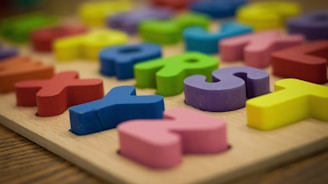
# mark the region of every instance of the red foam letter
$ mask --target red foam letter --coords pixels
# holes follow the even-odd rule
[[[328,53],[328,41],[315,41],[317,42],[308,43],[297,46],[287,49],[279,51],[272,54],[272,60],[273,74],[278,76],[291,78],[295,78],[315,83],[322,84],[327,82],[327,75]]]
[[[104,94],[103,89],[103,85],[102,80],[96,79],[90,79],[82,80],[78,79],[78,72],[63,72],[56,75],[50,80],[40,80],[24,81],[16,83],[16,97],[18,106],[37,106],[39,116],[52,116],[57,115],[62,113],[70,106],[79,104],[95,100],[102,98]]]

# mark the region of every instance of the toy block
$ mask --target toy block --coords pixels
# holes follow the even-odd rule
[[[236,16],[237,14],[237,20],[241,23],[249,25],[253,27],[253,29],[257,31],[262,30],[274,29],[285,28],[286,20],[289,18],[297,15],[301,13],[301,8],[299,4],[290,2],[257,2],[255,3],[250,3],[244,6],[240,7],[237,11]]]
[[[209,23],[209,19],[207,16],[200,14],[190,13],[188,14],[183,14],[176,17],[170,20],[147,20],[142,22],[139,26],[139,34],[142,39],[146,42],[151,42],[164,45],[172,45],[178,43],[182,38],[182,34],[185,29],[189,27],[197,26],[202,27],[207,29]]]
[[[156,95],[140,96],[136,96],[136,92],[135,87],[131,86],[119,86],[111,89],[109,93],[102,99],[87,103],[71,107],[69,111],[70,116],[71,132],[78,135],[85,135],[114,128],[121,123],[128,120],[137,119],[159,119],[163,118],[164,105],[164,101],[162,96]]]
[[[128,158],[150,168],[163,169],[171,168],[182,162],[182,154],[216,154],[228,150],[229,146],[227,142],[227,137],[226,124],[224,120],[204,114],[198,111],[191,110],[186,108],[177,108],[164,111],[164,119],[160,120],[133,120],[122,123],[118,127],[120,148],[119,153],[123,156]]]
[[[269,75],[266,71],[250,67],[243,66],[234,67],[224,68],[213,71],[212,75],[213,81],[212,83],[206,81],[206,77],[201,75],[195,75],[188,77],[184,80],[184,85],[185,103],[197,109],[214,112],[220,112],[231,111],[239,109],[245,107],[246,101],[247,99],[262,95],[270,92]]]
[[[199,13],[205,14],[213,18],[222,18],[231,17],[235,16],[236,10],[241,6],[245,5],[247,2],[247,0],[204,0],[202,1],[197,1],[190,6],[191,11]]]
[[[248,126],[262,130],[270,130],[275,129],[309,118],[314,118],[321,121],[328,121],[328,87],[296,79],[283,79],[275,82],[275,92],[265,95],[248,100],[246,103],[247,118]]]
[[[54,74],[54,66],[50,65],[43,64],[42,62],[34,60],[28,57],[16,56],[18,57],[11,57],[0,62],[0,93],[10,92],[15,90],[15,83],[23,80],[46,79],[51,78]]]
[[[64,37],[71,36],[80,34],[88,32],[87,31],[87,27],[80,25],[61,25],[61,26],[42,28],[32,32],[31,37],[32,45],[34,50],[42,52],[50,52],[54,49],[52,48],[54,40]]]
[[[98,56],[100,51],[104,48],[113,46],[127,43],[129,37],[123,32],[111,30],[95,30],[82,35],[66,37],[55,40],[53,48],[55,53],[56,59],[60,61],[66,61],[79,59],[98,60]]]
[[[187,28],[183,33],[184,40],[185,44],[185,50],[190,51],[196,51],[208,54],[215,54],[219,52],[219,49],[218,44],[221,40],[222,39],[236,36],[252,32],[252,28],[249,26],[233,22],[225,22],[220,26],[220,30],[216,32],[209,32],[206,30],[200,27],[195,27]]]
[[[170,18],[174,15],[173,14],[172,10],[165,8],[147,7],[149,8],[141,8],[128,12],[121,13],[107,18],[107,26],[111,28],[123,31],[129,34],[133,34],[137,33],[139,24],[143,21],[151,19],[156,19],[161,20],[161,19],[165,20]]]
[[[11,57],[16,56],[18,53],[17,49],[13,48],[4,48],[1,44],[0,42],[0,62],[3,61],[4,61],[4,59]]]
[[[134,78],[133,68],[135,64],[149,60],[159,58],[162,56],[162,50],[160,46],[155,44],[149,43],[141,43],[139,44],[116,46],[108,48],[102,50],[99,55],[100,61],[100,73],[107,76],[116,76],[119,80]]]
[[[10,41],[17,42],[24,42],[28,41],[32,32],[33,31],[37,29],[42,27],[51,25],[57,22],[57,18],[53,17],[40,13],[36,13],[32,14],[25,15],[4,19],[0,24],[0,34],[6,39]]]
[[[195,0],[178,0],[180,1],[174,0],[151,0],[152,4],[156,7],[157,6],[162,7],[166,7],[171,8],[177,10],[185,9],[189,7],[189,5]]]
[[[205,75],[208,81],[211,81],[211,72],[218,68],[219,62],[217,58],[203,54],[199,53],[188,52],[186,53],[166,58],[156,59],[136,64],[134,67],[134,71],[136,82],[136,86],[139,88],[156,88],[158,94],[165,96],[172,96],[177,95],[183,91],[183,80],[187,77],[192,75],[197,74]]]
[[[92,26],[104,26],[106,21],[106,17],[115,15],[119,13],[124,12],[130,11],[133,7],[133,5],[132,1],[126,0],[120,0],[116,1],[98,2],[90,2],[82,4],[80,8],[79,9],[79,15],[85,25]]]
[[[328,29],[328,12],[327,10],[325,11],[316,11],[312,12],[288,19],[287,24],[287,29],[289,33],[292,33],[303,34],[307,40],[327,40],[328,38],[328,33],[327,35]]]
[[[102,80],[98,79],[79,79],[78,73],[74,71],[67,71],[56,74],[53,78],[45,80],[28,80],[19,82],[15,84],[17,106],[23,106],[27,107],[32,106],[37,106],[37,115],[45,117],[58,115],[64,112],[68,107],[79,104],[84,103],[102,98],[104,94],[103,89],[103,84]]]
[[[259,68],[264,68],[270,65],[271,61],[271,53],[275,51],[285,49],[294,46],[299,45],[304,42],[304,37],[301,35],[284,35],[277,31],[264,31],[260,32],[238,36],[232,38],[228,38],[223,40],[219,43],[220,51],[220,56],[223,61],[237,61],[244,60],[246,65]]]
[[[328,41],[317,41],[315,42],[305,43],[301,45],[275,52],[272,55],[272,73],[278,76],[288,78],[295,78],[315,83],[322,84],[327,82],[327,76],[328,54]]]

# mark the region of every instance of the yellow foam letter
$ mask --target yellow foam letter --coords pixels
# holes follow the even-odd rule
[[[323,121],[328,121],[328,87],[296,79],[284,79],[276,82],[275,85],[275,92],[251,99],[246,102],[246,107],[248,123],[248,126],[262,130],[269,130],[274,129],[308,118],[314,118]]]
[[[61,61],[65,61],[78,59],[82,59],[97,60],[100,50],[106,47],[109,47],[126,43],[128,40],[128,36],[124,33],[119,31],[107,30],[96,30],[91,32],[90,32],[83,35],[67,37],[63,38],[57,39],[53,45],[55,54],[57,60]]]

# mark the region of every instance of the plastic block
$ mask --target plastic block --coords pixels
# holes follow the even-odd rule
[[[45,117],[46,116],[53,116],[58,115],[64,112],[68,107],[79,104],[84,103],[102,98],[104,94],[103,89],[103,84],[102,80],[98,79],[79,79],[77,72],[73,71],[67,71],[56,74],[53,78],[46,80],[32,80],[22,81],[15,84],[16,94],[17,106],[37,106],[37,115]]]
[[[182,160],[182,154],[216,154],[225,151],[229,148],[227,141],[227,137],[226,124],[224,120],[196,111],[185,108],[177,108],[164,111],[164,120],[134,120],[122,123],[118,127],[120,150],[120,154],[145,166],[153,168],[164,169],[173,167],[179,164]]]
[[[189,7],[190,3],[191,3],[196,0],[151,0],[152,4],[155,6],[163,7],[167,7],[177,10],[185,9]]]
[[[13,48],[6,48],[1,45],[1,42],[0,45],[0,62],[3,61],[4,61],[4,59],[11,57],[16,56],[18,53],[17,49]]]
[[[146,42],[151,42],[166,45],[170,45],[178,43],[182,38],[182,34],[185,29],[189,27],[198,26],[207,29],[209,24],[210,20],[207,16],[200,14],[191,13],[187,14],[183,14],[176,17],[170,20],[147,20],[142,22],[139,26],[139,33],[142,39]]]
[[[217,58],[203,54],[199,53],[188,52],[186,53],[166,58],[162,58],[139,63],[134,66],[134,71],[136,82],[136,86],[139,88],[157,88],[157,93],[164,96],[172,96],[177,95],[183,91],[183,80],[187,77],[192,75],[197,74],[205,75],[208,81],[211,81],[211,72],[218,68],[219,62]]]
[[[194,12],[202,13],[207,15],[213,18],[223,18],[235,16],[236,10],[241,6],[246,4],[248,0],[205,0],[197,2],[196,2],[191,5],[190,9]]]
[[[52,46],[54,41],[59,38],[85,33],[87,32],[87,27],[80,25],[61,25],[61,26],[42,28],[32,32],[31,37],[32,45],[34,49],[34,50],[42,52],[50,52],[53,50]]]
[[[315,41],[317,42],[304,43],[304,44],[287,49],[275,52],[272,55],[272,73],[277,76],[289,78],[295,78],[315,83],[322,84],[327,82],[327,76],[328,54],[328,41]]]
[[[220,51],[220,56],[223,61],[237,61],[244,60],[246,65],[259,68],[263,68],[269,66],[271,63],[271,55],[273,51],[281,50],[290,47],[302,44],[304,41],[304,37],[301,35],[284,35],[277,31],[265,31],[261,32],[228,38],[223,40],[219,43]]]
[[[164,101],[162,96],[155,95],[143,96],[136,96],[136,92],[135,87],[131,86],[121,86],[113,88],[103,99],[71,107],[69,111],[70,115],[71,130],[74,134],[81,135],[85,135],[97,132],[114,128],[120,123],[128,120],[137,119],[159,119],[163,118],[164,105]]]
[[[187,28],[183,33],[184,40],[185,44],[185,49],[188,51],[196,51],[208,54],[215,54],[219,52],[219,49],[218,44],[221,40],[222,39],[236,36],[252,32],[252,27],[233,22],[226,22],[221,25],[221,26],[219,31],[215,32],[209,32],[206,30],[200,27],[195,27]]]
[[[275,92],[248,100],[246,104],[248,126],[262,130],[270,130],[278,128],[309,118],[314,118],[323,121],[328,121],[328,115],[327,111],[328,107],[328,87],[296,79],[283,79],[275,82]]]
[[[252,26],[254,30],[266,30],[270,29],[285,28],[286,20],[289,18],[297,15],[301,13],[301,8],[299,4],[290,2],[257,2],[255,3],[249,3],[248,5],[240,7],[237,11],[237,20],[242,23]]]
[[[294,33],[303,34],[307,40],[327,40],[328,38],[328,33],[327,35],[328,29],[328,12],[327,10],[325,11],[316,11],[301,15],[297,17],[290,18],[287,22],[287,28],[289,33]]]
[[[11,57],[0,62],[0,93],[15,91],[15,83],[24,80],[42,79],[46,79],[51,78],[54,74],[54,66],[50,65],[43,64],[42,62],[38,61],[36,61],[28,57]]]
[[[62,61],[66,61],[79,59],[98,60],[99,52],[104,48],[118,45],[127,43],[128,37],[124,32],[109,30],[95,30],[82,35],[74,36],[67,37],[58,39],[54,42],[54,49],[55,55],[57,60]]]
[[[243,66],[239,66],[237,67],[232,67],[215,70],[212,74],[213,78],[213,83],[206,82],[205,76],[199,75],[194,75],[189,77],[184,80],[184,85],[185,103],[197,109],[214,112],[221,112],[237,110],[237,109],[245,107],[246,99],[262,95],[270,92],[269,75],[266,71],[254,68]]]
[[[104,26],[106,22],[106,17],[115,15],[119,13],[129,11],[133,8],[133,4],[132,1],[128,0],[116,0],[118,1],[97,2],[90,2],[82,4],[79,8],[79,15],[85,25],[92,26]]]
[[[33,13],[35,14],[30,14],[4,19],[0,24],[0,34],[6,39],[10,41],[17,42],[24,42],[29,41],[30,35],[33,31],[44,26],[48,26],[56,23],[57,22],[57,18],[53,17],[40,13]]]
[[[133,68],[135,64],[149,60],[153,59],[160,58],[162,54],[162,50],[160,46],[155,44],[147,43],[142,43],[138,44],[130,45],[117,46],[109,48],[102,50],[99,55],[100,59],[100,71],[102,75],[112,76],[116,75],[118,79],[122,80],[123,79],[129,79],[134,77]]]
[[[151,19],[168,19],[172,17],[173,16],[173,12],[169,9],[165,8],[145,7],[146,8],[141,8],[128,12],[118,14],[107,18],[107,26],[112,28],[114,29],[121,30],[130,34],[132,34],[137,33],[139,24],[143,21]]]

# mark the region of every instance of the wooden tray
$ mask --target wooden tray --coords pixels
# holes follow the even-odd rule
[[[181,164],[171,169],[163,170],[152,170],[128,159],[118,154],[118,135],[116,129],[106,131],[86,136],[76,136],[69,131],[70,127],[68,111],[58,116],[52,117],[39,117],[35,115],[37,107],[16,107],[15,92],[0,95],[0,123],[54,153],[90,172],[108,181],[130,183],[199,183],[210,182],[221,183],[257,171],[270,168],[302,157],[328,147],[328,123],[312,119],[308,119],[273,131],[260,131],[246,126],[246,114],[245,109],[222,113],[204,112],[210,115],[225,119],[228,124],[228,139],[231,149],[221,154],[213,155],[185,155]],[[119,81],[114,77],[104,77],[99,74],[99,62],[82,60],[57,64],[52,54],[39,54],[32,51],[29,46],[21,47],[21,53],[40,59],[47,63],[55,64],[56,72],[68,70],[77,70],[80,74],[80,78],[103,78],[106,94],[112,87],[123,85],[135,85],[135,79]],[[183,107],[192,108],[184,103],[184,93],[176,96],[165,98],[165,108]],[[164,47],[164,58],[184,52],[183,45]],[[137,95],[155,94],[155,89],[137,89]],[[221,63],[220,68],[239,65],[243,65],[243,62]],[[275,81],[280,79],[271,75],[271,91]],[[131,43],[139,42],[138,38],[131,38]],[[271,73],[271,68],[266,69]]]

